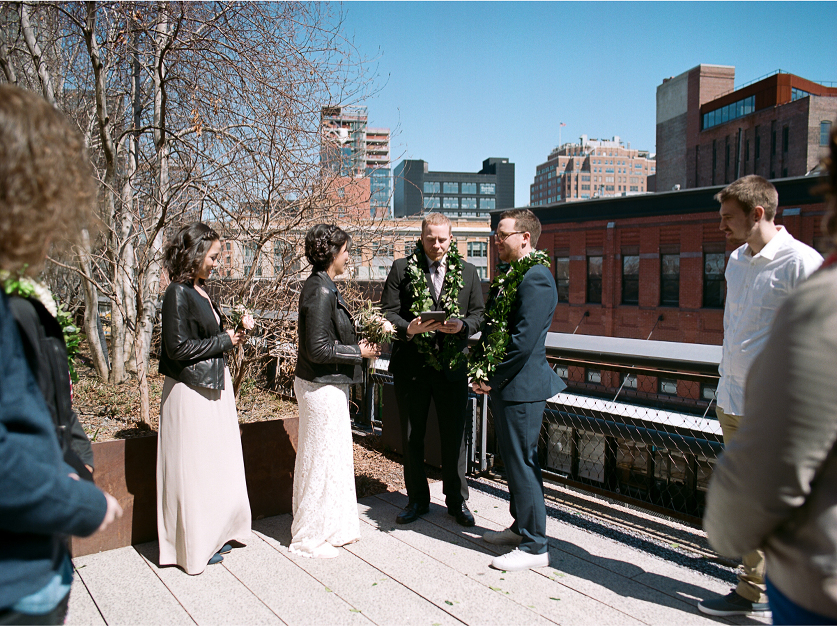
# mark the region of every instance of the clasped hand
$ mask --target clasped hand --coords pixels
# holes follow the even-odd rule
[[[380,345],[376,343],[370,343],[365,340],[360,340],[358,345],[359,345],[361,352],[361,356],[364,358],[376,358],[380,356],[381,350]]]
[[[450,318],[444,322],[439,322],[435,320],[428,320],[423,323],[420,316],[413,319],[408,326],[407,331],[408,335],[414,335],[437,331],[448,334],[456,334],[462,330],[464,323],[461,319],[455,318]]]
[[[487,384],[483,382],[479,381],[472,381],[471,384],[472,389],[476,394],[481,395],[487,395],[491,392],[491,387]]]
[[[225,331],[230,336],[233,346],[237,346],[246,343],[248,338],[245,329],[240,328],[236,331],[230,330]]]

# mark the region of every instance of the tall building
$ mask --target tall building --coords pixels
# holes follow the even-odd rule
[[[386,128],[369,128],[367,106],[332,106],[321,109],[321,161],[323,166],[339,176],[334,182],[334,195],[340,202],[351,203],[351,212],[368,214],[373,217],[391,217],[391,206],[392,184],[390,156],[390,130]],[[369,179],[361,184],[357,179]]]
[[[490,210],[513,208],[515,187],[514,166],[507,158],[489,158],[484,160],[482,169],[478,173],[429,171],[427,162],[420,160],[404,160],[396,166],[394,175],[395,179],[394,212],[395,217],[411,216],[432,211],[444,213],[453,219],[459,217],[475,217],[486,216]]]
[[[633,150],[625,146],[617,135],[611,140],[588,139],[587,135],[582,135],[578,144],[566,143],[554,149],[550,154],[547,161],[537,166],[534,181],[530,188],[530,206],[537,206],[599,197],[624,196],[650,191],[648,177],[655,175],[656,161],[645,151]]]
[[[837,88],[827,87],[792,74],[778,72],[745,86],[734,89],[735,67],[700,65],[676,77],[664,80],[657,90],[657,155],[658,165],[657,188],[661,191],[726,184],[746,174],[757,174],[770,179],[804,176],[816,168],[826,149],[829,131],[837,113]]]

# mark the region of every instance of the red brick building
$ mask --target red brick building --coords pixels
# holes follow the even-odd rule
[[[791,74],[779,72],[746,86],[733,90],[734,67],[701,65],[677,77],[665,80],[657,89],[657,132],[658,190],[671,190],[676,184],[683,188],[727,184],[746,174],[757,174],[771,179],[804,176],[817,167],[827,147],[828,133],[837,114],[837,88],[827,87]]]
[[[694,343],[723,344],[724,266],[733,248],[727,245],[719,226],[718,204],[712,197],[724,187],[717,186],[672,192],[564,203],[532,209],[544,225],[538,248],[549,251],[560,298],[551,329],[555,332],[647,339]],[[787,227],[793,236],[824,253],[830,249],[829,239],[821,235],[820,225],[825,209],[823,199],[811,191],[820,181],[812,176],[773,181],[779,191],[780,205],[776,222]],[[491,216],[493,228],[499,219],[499,211]],[[496,259],[496,248],[492,240],[492,258]]]

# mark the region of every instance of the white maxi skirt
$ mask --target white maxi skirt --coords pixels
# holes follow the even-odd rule
[[[240,434],[232,382],[229,370],[225,367],[225,387],[223,391],[193,387],[166,376],[162,393],[157,452],[157,518],[160,565],[178,565],[191,575],[203,573],[210,558],[229,540],[247,544],[251,535],[251,514],[246,484]]]
[[[298,446],[294,473],[291,538],[290,551],[308,557],[317,556],[320,548],[326,544],[337,547],[357,541],[360,537],[360,532],[354,474],[352,437],[349,410],[349,384],[318,384],[296,377],[294,387],[299,409],[299,427]]]

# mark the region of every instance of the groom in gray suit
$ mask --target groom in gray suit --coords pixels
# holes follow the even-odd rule
[[[491,544],[518,546],[512,552],[494,558],[491,564],[493,568],[510,571],[549,566],[549,559],[546,532],[546,513],[541,472],[538,461],[538,443],[546,401],[567,387],[546,361],[545,340],[558,299],[554,280],[547,266],[538,261],[527,270],[517,289],[508,319],[509,342],[502,359],[486,381],[471,383],[475,393],[490,394],[499,449],[507,472],[510,495],[510,511],[514,521],[511,527],[502,531],[487,531],[482,537]],[[494,234],[500,261],[515,263],[533,253],[541,231],[540,221],[529,209],[515,209],[503,212]],[[490,311],[496,293],[493,289],[485,310]]]

